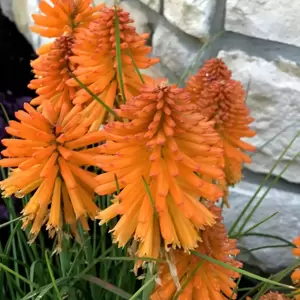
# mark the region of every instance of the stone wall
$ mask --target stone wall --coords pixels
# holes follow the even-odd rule
[[[144,0],[137,1],[129,0],[123,2],[136,20],[137,27],[150,30],[152,37],[153,54],[161,58],[160,72],[166,75],[173,81],[177,82],[188,66],[192,66],[191,70],[192,74],[202,65],[203,61],[211,57],[222,57],[233,73],[234,78],[243,82],[244,88],[248,91],[247,103],[255,120],[252,126],[257,132],[257,136],[251,139],[251,143],[257,146],[257,151],[253,156],[253,163],[246,168],[244,180],[232,190],[230,198],[232,208],[224,211],[225,222],[229,228],[244,206],[259,187],[265,176],[278,160],[281,154],[300,130],[300,27],[299,23],[300,9],[300,2],[284,0],[278,1],[258,0]],[[286,152],[278,166],[273,172],[274,176],[280,174],[281,179],[264,200],[261,207],[254,215],[249,223],[249,228],[276,212],[279,214],[268,222],[255,229],[258,234],[267,233],[283,237],[290,240],[300,233],[300,156],[295,158],[300,149],[300,136],[294,142],[290,150]],[[243,260],[268,272],[272,272],[288,265],[294,259],[286,248],[271,248],[255,251],[243,256]],[[278,241],[265,238],[251,237],[240,240],[240,246],[247,250],[268,245],[278,244]],[[142,18],[135,18],[135,12],[144,14]],[[257,200],[264,195],[266,188],[259,193]],[[289,167],[282,173],[288,163]]]
[[[150,72],[155,76],[164,75],[174,82],[178,81],[187,67],[192,66],[191,72],[195,72],[205,60],[211,57],[222,57],[232,71],[236,79],[241,80],[248,91],[247,103],[255,120],[252,126],[257,132],[257,136],[251,139],[251,143],[257,146],[258,150],[253,156],[253,163],[247,166],[244,181],[233,190],[231,197],[232,209],[225,211],[225,221],[228,226],[232,223],[245,204],[251,197],[263,179],[262,175],[268,172],[300,129],[300,25],[299,21],[300,11],[300,1],[280,0],[276,1],[260,0],[123,0],[120,4],[130,12],[139,32],[150,32],[153,55],[161,57],[161,64]],[[264,201],[260,210],[254,215],[250,225],[257,223],[278,210],[280,212],[271,222],[257,228],[255,232],[278,235],[290,240],[300,233],[300,219],[299,215],[300,197],[300,157],[294,158],[300,148],[300,138],[297,138],[292,146],[273,173],[277,175],[290,163],[289,167],[281,176],[281,180]],[[19,0],[0,0],[12,3],[13,9],[5,8],[12,13],[19,29],[37,49],[43,41],[27,30],[32,22],[30,15],[37,10],[37,0],[22,0],[22,9]],[[253,252],[244,260],[267,271],[273,271],[286,265],[293,260],[287,249],[271,248]],[[241,241],[246,250],[263,245],[278,244],[278,241],[260,238]],[[285,255],[283,260],[278,259],[280,255]]]

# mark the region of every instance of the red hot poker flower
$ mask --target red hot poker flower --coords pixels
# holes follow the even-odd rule
[[[202,241],[196,250],[196,253],[190,255],[180,250],[174,251],[173,262],[172,262],[177,273],[178,283],[181,287],[188,279],[189,282],[180,295],[178,299],[183,300],[201,299],[210,300],[215,300],[236,299],[236,295],[233,290],[236,286],[234,279],[239,278],[239,273],[233,271],[227,268],[219,266],[204,259],[198,256],[197,253],[206,255],[236,267],[240,267],[243,265],[233,258],[240,252],[236,247],[236,241],[228,238],[225,227],[222,222],[221,209],[211,205],[210,208],[213,214],[217,216],[216,224],[209,228],[201,232]],[[154,300],[173,299],[177,291],[175,284],[168,265],[163,263],[159,268],[160,282],[157,286],[150,299]],[[201,263],[200,267],[197,266]]]
[[[83,83],[104,102],[110,107],[114,106],[115,99],[121,94],[123,82],[125,98],[128,99],[137,95],[142,84],[141,79],[136,71],[135,66],[140,69],[145,69],[157,63],[159,59],[146,57],[151,51],[151,47],[145,45],[148,34],[137,35],[135,28],[129,24],[133,22],[129,17],[129,13],[124,11],[120,7],[104,8],[100,13],[100,17],[90,25],[88,30],[82,30],[78,33],[72,50],[75,55],[70,58],[72,62],[79,65],[74,74]],[[83,111],[84,119],[89,118],[93,121],[96,120],[94,126],[97,130],[102,122],[105,115],[105,110],[100,104],[93,100],[90,94],[85,89],[81,89],[77,92],[73,104],[85,104],[89,107]],[[119,27],[122,67],[122,84],[118,72],[118,62],[116,56],[116,31],[115,27],[116,19],[117,14]],[[79,86],[75,79],[71,79],[67,82],[71,86]],[[152,78],[143,74],[143,78],[146,83],[152,82]]]
[[[43,14],[33,14],[32,17],[36,25],[31,26],[31,31],[38,33],[42,36],[49,37],[59,37],[66,33],[70,34],[71,33],[78,28],[87,27],[90,22],[98,18],[98,13],[105,5],[102,3],[94,7],[91,6],[93,0],[50,0],[52,5],[51,5],[44,0],[42,0],[39,5],[40,10]]]
[[[198,243],[201,239],[196,229],[214,225],[214,216],[199,199],[201,197],[214,201],[218,200],[222,193],[217,186],[210,181],[224,181],[224,176],[222,170],[222,157],[223,153],[218,135],[212,128],[213,124],[196,112],[194,105],[190,103],[187,93],[173,85],[163,83],[155,87],[143,87],[140,95],[130,100],[118,110],[119,116],[129,120],[129,123],[114,122],[104,127],[107,142],[99,148],[103,155],[97,156],[98,166],[108,173],[100,175],[97,179],[99,185],[95,192],[101,195],[108,194],[116,191],[116,175],[121,192],[115,199],[112,205],[99,214],[102,224],[119,215],[123,215],[113,230],[114,239],[123,247],[133,236],[139,243],[138,255],[157,257],[159,253],[161,234],[166,247],[181,247],[187,250],[196,248]],[[153,199],[151,200],[144,186],[142,178],[146,181]]]
[[[13,168],[8,178],[0,183],[3,192],[3,196],[7,197],[13,194],[17,197],[23,197],[30,193],[34,193],[23,211],[25,228],[32,222],[32,227],[30,233],[33,241],[39,232],[43,223],[47,221],[47,226],[50,236],[54,236],[55,232],[61,233],[65,223],[71,225],[76,234],[76,224],[77,220],[81,222],[85,230],[89,229],[85,217],[94,218],[99,210],[94,202],[94,189],[97,185],[95,174],[82,167],[96,166],[94,148],[85,150],[85,147],[104,140],[101,132],[87,133],[88,128],[70,121],[76,119],[76,108],[68,112],[65,105],[58,114],[48,101],[43,107],[43,115],[28,104],[24,105],[25,111],[20,110],[16,113],[16,117],[21,122],[11,121],[6,129],[8,133],[16,137],[15,139],[5,139],[1,142],[7,147],[2,153],[6,158],[0,160],[0,166]]]
[[[197,99],[205,87],[217,80],[227,80],[231,79],[231,72],[226,65],[222,60],[217,58],[213,58],[205,62],[205,64],[201,68],[196,75],[190,77],[188,81],[187,89],[191,94],[194,101],[197,101]]]
[[[70,87],[65,83],[70,78],[69,69],[73,69],[76,67],[69,62],[69,58],[72,54],[71,49],[73,42],[73,37],[65,35],[56,39],[53,43],[47,44],[41,47],[38,51],[39,57],[31,63],[35,77],[28,86],[29,88],[34,89],[39,96],[30,101],[32,105],[39,105],[41,110],[44,101],[50,101],[51,105],[53,105],[56,110],[60,110],[63,104],[68,105],[70,109],[72,106],[71,100],[74,98],[76,90],[74,87]]]
[[[242,176],[242,164],[251,162],[250,157],[243,152],[246,151],[255,151],[255,147],[241,140],[244,137],[253,137],[256,133],[248,127],[253,120],[245,103],[245,93],[240,82],[230,79],[231,73],[220,59],[214,59],[205,63],[203,67],[198,73],[189,80],[187,89],[190,91],[193,102],[197,104],[199,112],[211,120],[215,121],[215,128],[222,139],[224,147],[224,156],[226,180],[228,185],[234,184],[241,180]],[[224,199],[227,203],[227,192],[226,190]]]
[[[288,300],[291,299],[287,297],[283,294],[276,292],[270,292],[265,295],[261,297],[260,296],[260,300]]]

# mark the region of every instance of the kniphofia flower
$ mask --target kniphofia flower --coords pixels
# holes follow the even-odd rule
[[[293,272],[291,276],[292,282],[293,280],[294,285],[299,287],[300,285],[300,269],[298,268],[296,268]],[[300,234],[298,237],[293,240],[293,244],[294,243],[296,247],[292,249],[292,253],[298,258],[300,257]],[[295,296],[295,300],[300,300],[300,294],[299,294]],[[300,292],[300,290],[297,291]]]
[[[53,105],[55,110],[61,109],[62,105],[67,105],[70,109],[72,105],[71,101],[74,97],[76,91],[74,87],[69,87],[66,83],[66,81],[71,78],[69,74],[70,70],[74,70],[75,66],[69,61],[69,56],[72,55],[71,49],[73,42],[73,36],[65,35],[58,38],[52,43],[47,44],[41,47],[37,52],[39,57],[33,61],[31,63],[35,77],[28,86],[29,88],[34,89],[39,96],[30,101],[32,105],[39,105],[42,110],[42,104],[46,101],[50,101],[51,105]]]
[[[189,79],[187,89],[191,94],[193,102],[197,104],[199,112],[211,120],[215,121],[215,128],[223,141],[226,181],[228,185],[232,185],[240,181],[242,177],[242,167],[244,163],[251,163],[251,158],[243,151],[255,151],[255,147],[241,140],[243,137],[253,137],[256,133],[248,127],[253,120],[245,103],[245,92],[240,82],[231,79],[231,73],[221,59],[213,59],[206,62],[197,74]],[[227,203],[227,189],[225,189],[224,201]]]
[[[119,214],[121,218],[113,230],[113,239],[123,247],[132,237],[140,242],[137,255],[157,257],[159,253],[161,235],[166,247],[181,247],[186,250],[196,248],[201,238],[197,229],[215,224],[214,216],[198,198],[202,197],[216,202],[223,193],[216,184],[211,183],[212,179],[216,181],[221,181],[225,178],[222,169],[222,159],[223,151],[220,145],[220,139],[212,127],[213,123],[206,120],[203,116],[196,112],[194,105],[190,103],[187,93],[173,85],[168,86],[165,82],[161,82],[157,87],[144,86],[141,90],[141,94],[131,99],[117,111],[119,116],[129,120],[129,122],[114,122],[105,126],[103,131],[106,136],[107,142],[99,147],[99,151],[103,153],[96,158],[98,166],[108,173],[100,175],[97,179],[99,185],[95,191],[101,195],[113,193],[116,189],[116,177],[121,191],[113,200],[113,204],[99,214],[102,225]],[[144,185],[143,178],[149,189],[151,197]]]
[[[234,279],[239,278],[239,273],[208,261],[196,255],[205,255],[235,267],[241,268],[242,264],[233,258],[240,252],[236,247],[236,240],[228,238],[225,227],[222,222],[221,209],[214,206],[210,205],[213,214],[217,216],[216,224],[209,228],[201,232],[202,241],[195,251],[197,252],[190,255],[180,250],[171,251],[171,264],[165,264],[161,264],[159,268],[159,275],[160,279],[150,299],[155,300],[173,299],[178,289],[184,285],[189,280],[183,291],[178,298],[180,300],[187,300],[198,299],[213,300],[236,299],[236,296],[233,290],[236,286]],[[170,272],[170,266],[174,269]]]
[[[35,23],[36,24],[30,27],[31,31],[38,33],[42,36],[49,37],[59,37],[66,33],[70,34],[79,29],[84,28],[88,26],[90,22],[98,18],[98,13],[105,5],[102,3],[94,7],[91,6],[93,0],[50,0],[52,5],[49,4],[50,1],[42,0],[39,5],[40,10],[42,14],[33,14],[32,17]]]
[[[149,34],[138,34],[133,26],[129,24],[133,22],[129,17],[129,13],[116,6],[112,8],[105,7],[99,14],[99,18],[95,22],[91,23],[88,30],[81,30],[77,36],[72,50],[75,55],[70,58],[71,62],[78,64],[77,69],[73,72],[83,84],[87,85],[89,89],[111,108],[118,97],[117,102],[125,101],[120,96],[124,87],[124,95],[127,100],[137,95],[142,84],[142,80],[135,68],[146,69],[159,61],[159,59],[146,57],[151,51],[151,47],[145,45]],[[97,130],[104,119],[106,111],[100,104],[93,100],[92,96],[84,89],[79,89],[73,102],[75,104],[84,104],[86,107],[82,113],[84,119],[90,119],[92,124],[92,130]],[[118,26],[120,41],[122,68],[122,78],[118,72],[118,61],[116,55],[116,23]],[[70,79],[67,83],[71,86],[79,86],[75,79]],[[150,82],[151,78],[145,75],[141,75],[145,83]]]
[[[270,292],[265,295],[261,297],[260,296],[260,300],[288,300],[291,299],[287,297],[283,294],[276,292]]]
[[[84,167],[91,166],[96,166],[94,148],[88,149],[87,146],[97,143],[103,139],[101,132],[87,133],[88,129],[76,121],[76,108],[68,112],[65,105],[59,113],[54,110],[50,103],[46,102],[43,108],[43,114],[36,111],[33,107],[26,103],[24,107],[25,111],[20,110],[15,115],[20,122],[9,121],[9,127],[6,128],[7,132],[17,138],[11,139],[5,139],[1,142],[8,148],[1,153],[8,158],[0,160],[0,166],[12,168],[9,177],[1,182],[1,187],[3,191],[3,196],[7,197],[12,195],[21,198],[28,194],[34,193],[23,210],[25,228],[33,222],[30,233],[33,240],[36,237],[44,223],[47,222],[47,228],[51,237],[62,229],[64,224],[70,224],[74,231],[78,220],[82,223],[84,230],[89,228],[85,217],[95,218],[98,208],[94,202],[94,189],[97,185],[96,174],[89,171]]]

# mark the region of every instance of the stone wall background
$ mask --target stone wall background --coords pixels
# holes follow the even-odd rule
[[[250,141],[259,149],[253,156],[253,163],[246,166],[244,181],[232,190],[230,202],[233,208],[224,211],[225,222],[228,227],[232,224],[241,210],[254,193],[268,172],[300,129],[300,1],[280,0],[123,0],[120,4],[131,13],[138,31],[151,33],[150,42],[153,48],[153,55],[161,57],[161,64],[150,71],[155,76],[166,76],[175,83],[183,74],[185,69],[193,63],[192,72],[194,72],[202,65],[203,61],[211,57],[222,57],[233,72],[235,79],[241,80],[248,91],[247,102],[255,119],[252,126],[257,132],[257,136]],[[253,217],[249,226],[256,224],[273,213],[280,212],[273,219],[257,228],[255,232],[272,234],[291,240],[300,233],[300,156],[295,158],[300,149],[300,138],[297,138],[292,146],[273,173],[278,176],[288,163],[290,167],[281,175],[281,179],[268,195],[260,208]],[[15,22],[20,30],[36,49],[45,41],[30,32],[28,28],[32,21],[30,15],[38,10],[38,0],[0,0],[0,4]],[[287,248],[268,248],[249,253],[243,259],[248,263],[270,272],[286,266],[293,259]],[[248,249],[279,243],[275,240],[255,237],[242,239],[239,244]],[[204,45],[205,49],[199,55],[199,51]],[[108,0],[108,5],[113,1]]]

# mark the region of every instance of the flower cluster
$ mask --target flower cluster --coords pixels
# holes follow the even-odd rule
[[[122,191],[114,200],[113,204],[98,215],[102,223],[106,222],[117,215],[122,214],[121,219],[113,230],[115,240],[119,242],[119,246],[124,246],[133,235],[140,243],[138,255],[158,257],[159,251],[160,233],[166,247],[181,247],[186,250],[195,249],[201,239],[197,229],[202,229],[215,223],[215,217],[198,198],[216,201],[222,196],[222,192],[213,181],[224,181],[224,175],[222,169],[222,157],[223,151],[220,145],[220,139],[212,127],[212,122],[207,121],[202,115],[195,111],[194,105],[190,103],[188,94],[175,86],[162,82],[156,87],[145,86],[141,90],[141,94],[123,104],[117,114],[121,117],[127,119],[128,123],[116,122],[106,125],[103,131],[106,137],[107,142],[98,148],[103,154],[96,157],[97,162],[106,173],[97,177],[99,186],[95,191],[101,195],[108,194],[116,191],[115,175]],[[150,191],[145,190],[145,183]]]
[[[175,280],[172,277],[168,264],[162,264],[159,271],[160,277],[160,282],[151,296],[151,300],[155,300],[172,299],[181,290],[180,296],[177,299],[198,299],[213,300],[236,299],[236,294],[234,291],[236,284],[233,280],[239,277],[239,273],[232,271],[229,269],[210,262],[201,257],[201,255],[206,255],[217,260],[228,264],[234,267],[241,267],[241,263],[237,262],[234,258],[239,252],[236,248],[236,241],[228,238],[225,227],[222,222],[221,209],[211,205],[209,207],[213,214],[217,216],[216,224],[209,228],[200,232],[203,241],[196,250],[194,254],[190,255],[181,251],[177,250],[173,252],[172,263],[177,271],[176,277],[178,278],[179,284],[176,290]],[[188,279],[188,285],[184,285]]]
[[[137,95],[143,82],[152,82],[151,77],[144,75],[140,75],[136,72],[136,68],[145,69],[157,63],[159,59],[146,57],[151,51],[151,47],[145,45],[148,34],[138,34],[133,26],[129,26],[133,22],[128,13],[117,7],[111,8],[104,7],[99,14],[99,18],[89,26],[89,28],[81,31],[77,36],[72,49],[74,55],[70,58],[71,62],[78,65],[77,69],[74,71],[74,75],[105,103],[108,107],[113,107],[116,100],[116,105]],[[82,111],[83,118],[90,120],[92,130],[98,130],[104,119],[106,112],[105,108],[93,100],[92,96],[85,89],[81,89],[77,92],[73,104],[83,104],[87,107]],[[118,62],[116,54],[117,51],[116,30],[119,34],[120,58],[121,62]],[[69,86],[78,87],[79,83],[73,78],[68,81]],[[118,67],[122,66],[122,74],[119,74]]]
[[[199,111],[210,120],[216,121],[214,127],[223,141],[225,170],[226,180],[225,193],[223,199],[228,206],[227,196],[228,198],[228,191],[227,187],[236,183],[242,179],[242,167],[243,163],[250,163],[251,159],[244,151],[254,151],[256,148],[240,139],[244,137],[253,137],[256,133],[248,127],[253,120],[249,115],[249,110],[245,103],[245,93],[240,82],[231,79],[231,74],[224,62],[220,59],[211,59],[205,63],[196,75],[191,77],[188,82],[187,89],[190,93],[193,102],[197,104]]]
[[[276,292],[270,292],[265,295],[261,297],[260,296],[260,300],[286,300],[291,299],[287,297],[283,294]]]
[[[28,86],[29,88],[34,89],[39,96],[30,101],[32,105],[38,105],[40,110],[42,110],[42,104],[49,101],[56,110],[60,110],[63,105],[67,105],[69,110],[71,107],[71,101],[75,95],[75,88],[69,87],[66,83],[68,79],[70,79],[69,71],[75,68],[69,61],[69,58],[72,53],[71,49],[73,42],[73,37],[66,35],[59,37],[52,43],[47,44],[41,47],[37,52],[39,56],[37,59],[31,62],[35,76]]]
[[[94,7],[91,6],[93,0],[50,0],[51,5],[49,2],[50,1],[42,0],[39,5],[40,10],[42,14],[33,14],[32,17],[36,25],[31,26],[31,31],[39,34],[45,37],[60,37],[66,34],[73,34],[73,32],[89,26],[90,22],[91,22],[99,18],[99,12],[105,5],[102,3]]]
[[[15,138],[1,140],[6,149],[1,152],[6,157],[0,161],[0,166],[11,168],[9,177],[0,182],[4,197],[14,195],[18,197],[31,196],[23,211],[24,228],[31,225],[30,234],[33,242],[45,222],[51,238],[58,232],[60,238],[68,225],[76,237],[78,224],[88,231],[87,217],[99,220],[103,224],[118,216],[118,221],[112,230],[114,242],[123,247],[133,240],[137,257],[171,257],[171,263],[177,270],[177,285],[183,286],[186,279],[191,277],[189,284],[183,289],[179,299],[235,299],[235,279],[239,277],[238,273],[208,261],[205,256],[238,268],[242,265],[234,259],[237,254],[236,241],[229,238],[222,223],[221,208],[217,208],[216,203],[222,198],[227,201],[228,187],[241,179],[242,164],[251,160],[243,151],[254,151],[253,147],[240,139],[256,134],[248,128],[252,121],[245,103],[245,94],[240,83],[231,79],[231,73],[222,61],[217,59],[208,61],[198,73],[190,79],[186,88],[179,88],[163,79],[158,80],[142,74],[139,69],[146,69],[157,63],[160,59],[147,57],[152,48],[146,45],[148,34],[137,34],[129,14],[117,6],[109,8],[102,4],[92,8],[90,0],[51,0],[52,4],[42,0],[39,5],[42,14],[33,16],[35,23],[32,30],[44,36],[56,38],[52,43],[42,46],[38,51],[39,57],[31,63],[35,77],[28,86],[39,95],[15,114],[18,121],[10,121],[6,131]],[[172,273],[167,266],[160,265],[161,284],[156,287],[151,299],[169,299],[177,293]],[[95,195],[109,195],[114,193],[110,206],[99,209],[95,203]],[[107,109],[115,112],[119,119],[108,118]]]
[[[14,194],[19,199],[32,192],[33,194],[23,211],[24,217],[24,227],[26,228],[29,223],[33,223],[30,233],[33,240],[39,232],[43,223],[47,221],[47,228],[52,237],[56,231],[61,231],[63,224],[73,225],[73,230],[76,231],[76,220],[80,220],[84,228],[87,229],[86,216],[94,218],[99,210],[93,201],[94,189],[97,185],[95,174],[80,167],[85,166],[96,166],[93,149],[83,149],[83,147],[100,142],[103,138],[102,132],[87,133],[88,129],[77,122],[73,122],[73,111],[66,113],[62,110],[58,112],[54,110],[50,103],[46,103],[43,108],[43,115],[28,104],[24,105],[25,112],[21,110],[16,113],[18,121],[11,121],[6,129],[8,133],[16,137],[15,139],[3,139],[2,142],[7,148],[1,152],[6,157],[0,161],[1,167],[13,167],[9,177],[0,182],[4,198]],[[48,216],[48,206],[50,211]]]

